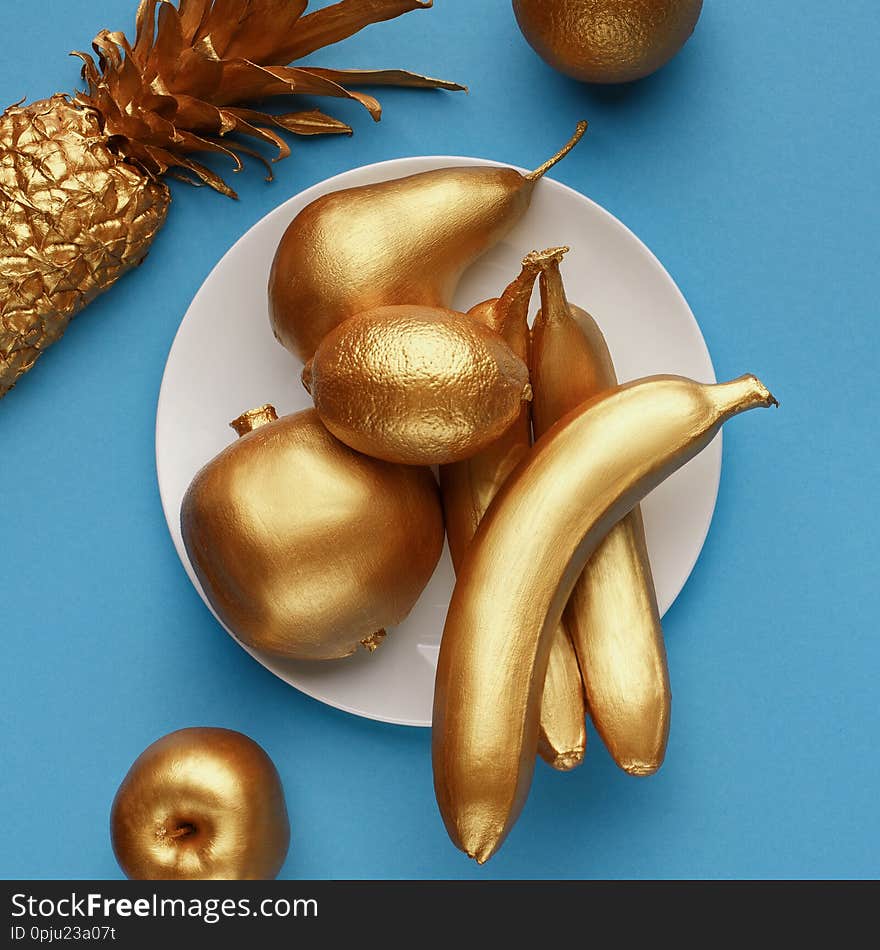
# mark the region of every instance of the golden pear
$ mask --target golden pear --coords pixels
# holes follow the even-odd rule
[[[570,142],[545,164],[525,176],[513,168],[474,166],[443,168],[379,183],[338,191],[318,198],[297,214],[282,238],[273,263],[269,285],[270,319],[277,339],[305,362],[310,358],[325,335],[342,321],[364,310],[403,303],[448,307],[464,269],[504,236],[527,210],[536,182],[578,142],[587,126],[582,121]]]
[[[626,82],[645,77],[666,64],[682,47],[692,34],[701,12],[702,0],[513,0],[513,8],[522,33],[532,47],[553,68],[580,81],[601,84]]]
[[[275,766],[261,747],[245,735],[227,729],[202,727],[182,729],[153,742],[134,762],[116,793],[111,810],[111,839],[115,855],[127,878],[141,880],[262,880],[276,878],[288,851],[290,831],[282,785]]]
[[[242,436],[201,469],[186,492],[180,513],[184,545],[206,596],[223,623],[246,645],[286,658],[325,661],[348,656],[361,645],[372,651],[380,643],[386,627],[399,624],[409,613],[432,574],[442,551],[444,530],[438,486],[429,470],[391,464],[353,452],[330,434],[312,409],[278,419],[272,406],[246,413],[232,424]]]
[[[444,308],[403,305],[374,308],[347,320],[324,337],[313,358],[303,370],[303,382],[313,398],[320,417],[330,431],[349,446],[374,457],[412,465],[447,464],[473,455],[499,438],[520,415],[523,402],[531,398],[527,366],[498,333],[478,321]]]

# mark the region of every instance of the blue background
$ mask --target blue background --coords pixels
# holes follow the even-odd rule
[[[0,874],[6,877],[118,877],[108,837],[109,802],[132,760],[158,735],[189,724],[221,725],[245,731],[266,747],[283,773],[294,837],[284,874],[290,877],[655,877],[876,876],[880,843],[876,531],[878,298],[878,7],[875,0],[855,0],[834,9],[825,0],[707,0],[696,34],[681,55],[655,77],[628,88],[589,89],[550,71],[521,39],[507,0],[438,0],[434,9],[378,26],[310,59],[323,65],[406,67],[467,82],[470,95],[380,89],[386,116],[378,126],[352,102],[327,105],[355,126],[355,137],[297,140],[274,185],[266,185],[256,165],[235,179],[241,202],[175,184],[173,210],[147,264],[94,304],[0,406],[0,575],[2,579],[2,832]],[[646,241],[680,284],[703,328],[720,378],[756,371],[782,400],[779,412],[749,415],[726,428],[721,496],[709,538],[694,574],[665,622],[675,703],[667,762],[657,777],[635,780],[616,770],[595,735],[583,768],[564,776],[540,764],[525,812],[501,853],[480,870],[449,844],[433,802],[428,731],[382,725],[329,709],[286,686],[250,659],[216,626],[184,574],[166,531],[155,482],[153,425],[164,361],[181,316],[208,271],[239,235],[276,205],[307,185],[362,163],[421,153],[472,154],[534,166],[584,115],[592,122],[587,141],[553,174],[610,209]],[[75,88],[79,72],[67,51],[86,47],[99,27],[133,30],[135,0],[35,0],[4,5],[0,97],[7,102]]]

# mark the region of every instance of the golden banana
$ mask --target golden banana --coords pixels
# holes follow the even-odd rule
[[[746,410],[777,403],[763,384],[751,375],[723,384],[702,384],[677,376],[657,376],[625,384],[584,404],[549,430],[504,485],[487,513],[459,571],[441,643],[435,690],[432,743],[435,791],[442,816],[453,843],[482,864],[498,849],[515,822],[527,796],[537,751],[539,708],[553,636],[573,588],[591,555],[611,528],[661,482],[705,447],[727,419]]]
[[[553,634],[540,708],[538,754],[557,771],[568,771],[580,765],[583,761],[587,742],[585,694],[584,685],[575,650],[565,623],[561,620]]]
[[[517,420],[496,440],[471,457],[459,462],[440,466],[440,481],[443,497],[447,536],[453,564],[457,570],[484,514],[495,495],[508,476],[528,452],[531,444],[531,424],[528,402],[521,402]],[[529,349],[528,307],[538,271],[537,265],[524,263],[521,273],[505,290],[501,296],[476,305],[468,311],[467,316],[497,332],[516,356],[526,363]]]
[[[528,453],[531,443],[531,422],[528,404],[523,403],[518,419],[500,438],[469,459],[440,467],[440,479],[450,553],[457,570],[484,514],[495,495],[511,472]],[[539,752],[548,763],[560,770],[569,770],[582,762],[586,743],[584,690],[576,655],[566,630],[561,624],[552,649],[541,707]],[[518,277],[498,297],[479,304],[468,311],[468,316],[495,330],[524,362],[528,359],[529,341],[528,312],[532,291],[539,267],[537,263],[526,260]]]
[[[664,644],[640,509],[636,507],[610,530],[588,562],[574,589],[563,616],[580,663],[590,717],[616,763],[631,775],[646,775],[655,772],[663,762],[669,730],[671,697]],[[587,312],[567,302],[559,265],[566,248],[559,248],[531,255],[529,259],[542,268],[540,284],[542,306],[533,326],[530,364],[534,394],[533,419],[536,439],[581,403],[618,385],[613,363],[601,330]]]

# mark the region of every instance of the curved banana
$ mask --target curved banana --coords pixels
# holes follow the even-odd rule
[[[531,443],[531,421],[528,403],[523,403],[518,419],[499,439],[469,459],[440,467],[440,482],[443,499],[447,536],[453,564],[457,572],[482,518],[496,494],[512,471],[528,453]],[[567,631],[561,623],[556,635],[549,663],[541,705],[539,753],[550,765],[560,770],[570,770],[582,762],[586,743],[584,688],[575,652]],[[495,330],[524,362],[528,359],[529,345],[528,308],[540,264],[527,258],[518,276],[499,297],[478,304],[468,312],[468,316]]]
[[[579,407],[547,432],[504,486],[487,513],[459,571],[441,643],[435,689],[432,744],[435,790],[442,817],[454,844],[483,864],[499,847],[514,824],[529,792],[538,740],[539,707],[553,635],[578,576],[609,529],[636,506],[644,496],[708,444],[725,420],[748,409],[776,404],[770,392],[752,375],[722,384],[701,384],[681,377],[658,376],[626,384]]]
[[[662,631],[640,509],[636,507],[610,530],[586,565],[563,615],[579,659],[590,716],[616,764],[632,775],[647,775],[657,771],[664,758],[669,731],[671,695]],[[580,404],[617,385],[615,369],[603,334],[589,313],[567,302],[559,265],[568,248],[557,248],[531,255],[527,259],[542,268],[540,282],[542,306],[532,329],[530,363],[533,394],[532,413],[536,439]]]
[[[585,689],[574,646],[565,623],[561,620],[553,634],[540,708],[538,754],[557,771],[569,771],[583,763],[586,747],[586,718]]]
[[[484,514],[495,495],[508,476],[528,452],[531,444],[531,423],[528,403],[523,401],[517,420],[501,437],[475,455],[460,462],[440,466],[439,470],[448,541],[453,564],[457,570]],[[476,305],[468,311],[468,316],[496,331],[523,363],[527,362],[529,347],[528,309],[538,270],[537,265],[524,263],[521,272],[499,297]]]

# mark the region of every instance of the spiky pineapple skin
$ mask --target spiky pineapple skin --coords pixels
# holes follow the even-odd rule
[[[169,188],[120,158],[102,131],[97,115],[74,104],[67,96],[58,95],[23,106],[9,107],[0,118],[0,399],[46,350],[62,336],[72,316],[125,273],[142,262],[167,213],[170,200]]]

